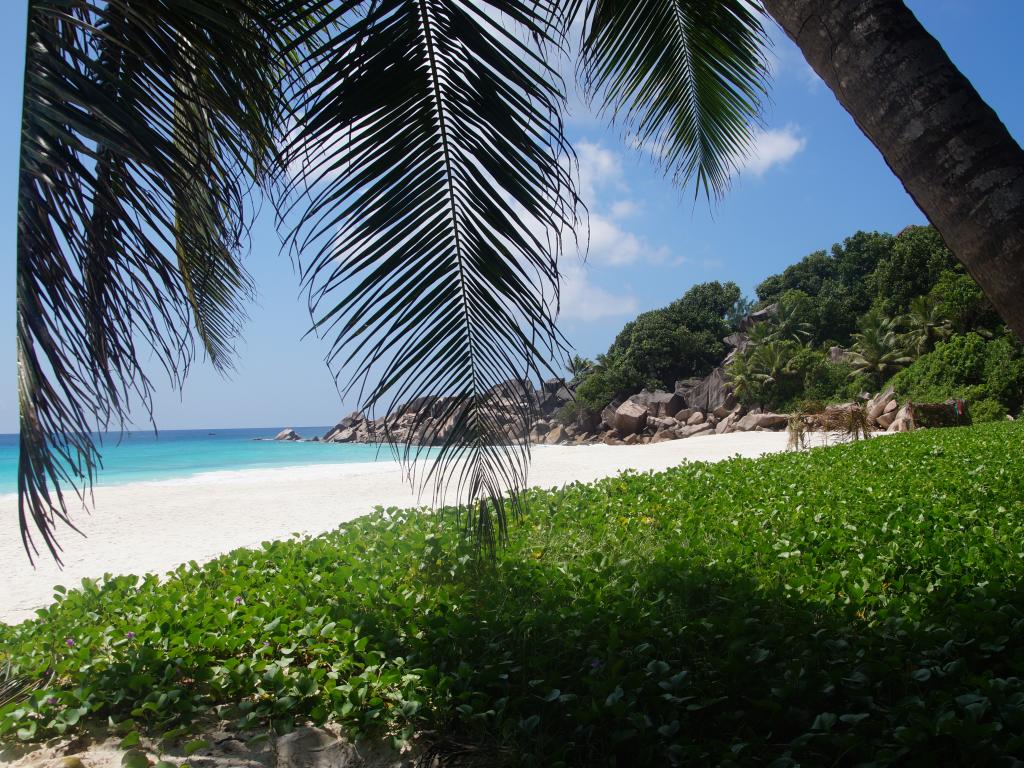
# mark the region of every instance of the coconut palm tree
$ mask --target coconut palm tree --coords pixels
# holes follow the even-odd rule
[[[944,312],[939,302],[928,296],[920,296],[910,301],[908,312],[899,319],[899,323],[906,329],[905,340],[907,346],[917,357],[933,350],[936,343],[949,337],[952,333],[952,324],[950,319]]]
[[[736,355],[726,369],[726,375],[735,397],[741,402],[749,402],[761,399],[765,379],[764,374],[754,366],[751,359],[752,351]]]
[[[751,347],[756,347],[770,342],[777,339],[778,327],[773,319],[760,322],[755,324],[746,332],[747,344]]]
[[[779,305],[777,314],[774,320],[773,339],[783,341],[791,341],[801,344],[806,344],[810,339],[813,333],[813,326],[808,322],[800,320],[799,309],[795,304],[783,301]]]
[[[777,383],[782,377],[791,372],[789,365],[793,356],[793,344],[779,340],[774,340],[767,343],[761,344],[753,349],[750,360],[753,370],[761,375],[761,381],[768,385]]]
[[[851,351],[850,363],[852,367],[852,375],[867,375],[873,378],[876,383],[881,383],[914,360],[904,346],[902,337],[897,331],[896,321],[877,312],[872,312],[861,319],[861,332],[853,334],[854,342]]]
[[[55,557],[57,521],[70,524],[66,492],[85,493],[100,460],[92,429],[124,426],[133,403],[148,413],[153,387],[139,361],[153,357],[179,385],[200,347],[217,368],[228,369],[252,285],[241,261],[259,193],[272,202],[307,289],[315,331],[327,339],[331,367],[370,412],[425,394],[450,393],[452,431],[431,476],[441,482],[453,477],[467,499],[491,498],[493,505],[473,505],[466,524],[487,541],[504,531],[503,492],[523,484],[528,448],[508,440],[492,409],[495,387],[510,378],[541,377],[566,350],[556,325],[561,238],[578,224],[571,151],[563,132],[564,91],[557,67],[577,18],[583,20],[578,75],[593,98],[681,184],[693,180],[699,193],[720,197],[747,147],[766,89],[765,35],[758,4],[742,0],[189,0],[30,0],[18,207],[17,285],[20,424],[19,517],[25,548],[34,552],[33,527]],[[1013,329],[1024,332],[1024,290],[1019,223],[1024,205],[1021,149],[899,0],[765,0],[765,4],[868,134]],[[935,101],[944,107],[928,110],[924,140],[898,134],[916,104]],[[956,143],[982,148],[970,162],[944,163]],[[523,431],[533,414],[523,406]]]

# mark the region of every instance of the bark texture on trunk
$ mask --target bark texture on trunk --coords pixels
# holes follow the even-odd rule
[[[1001,316],[1020,338],[1024,338],[1024,152],[993,111],[951,61],[944,50],[900,0],[763,0],[764,6],[794,42],[876,148],[950,248],[984,290]]]

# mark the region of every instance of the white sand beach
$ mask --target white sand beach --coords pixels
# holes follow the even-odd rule
[[[81,578],[112,574],[165,572],[190,559],[203,562],[236,548],[258,546],[262,541],[286,538],[293,533],[318,534],[380,506],[418,506],[420,502],[396,463],[323,465],[201,474],[192,478],[96,487],[93,513],[80,512],[75,519],[86,538],[67,530],[60,531],[64,565],[62,571],[43,553],[33,569],[27,560],[18,534],[16,496],[0,496],[0,560],[4,565],[0,580],[0,622],[16,623],[32,617],[34,610],[52,601],[52,585],[77,586]],[[751,457],[787,449],[786,433],[754,432],[709,436],[639,446],[535,446],[529,484],[547,489],[613,475],[627,469],[659,471],[686,461],[717,461],[738,455]]]

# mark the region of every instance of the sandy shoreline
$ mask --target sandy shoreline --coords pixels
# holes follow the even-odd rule
[[[34,570],[28,563],[18,534],[16,498],[12,495],[0,496],[0,560],[4,565],[0,580],[0,622],[14,623],[33,617],[33,610],[52,601],[52,585],[77,586],[81,578],[124,573],[165,572],[188,560],[205,561],[239,547],[257,546],[264,540],[287,538],[293,533],[318,534],[381,506],[409,507],[429,503],[429,493],[420,502],[395,463],[382,462],[374,464],[321,465],[211,473],[185,479],[142,482],[96,488],[94,513],[79,513],[75,519],[87,539],[66,530],[60,532],[64,563],[63,572],[45,556],[40,557]],[[686,460],[716,461],[738,455],[751,457],[787,449],[786,433],[757,432],[693,438],[639,446],[545,446],[534,449],[530,485],[547,488],[614,475],[624,470],[662,470]]]

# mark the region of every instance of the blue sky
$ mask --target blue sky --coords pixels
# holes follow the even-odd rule
[[[926,222],[878,154],[780,31],[775,28],[773,96],[755,154],[723,202],[709,205],[688,189],[678,190],[599,117],[589,114],[576,97],[568,129],[580,157],[582,189],[591,212],[591,248],[585,264],[572,252],[564,260],[562,329],[582,355],[602,353],[623,323],[638,312],[667,304],[699,281],[734,280],[751,296],[757,282],[816,249],[823,249],[858,230],[899,231],[904,225]],[[327,345],[311,336],[303,340],[309,317],[290,261],[279,253],[279,239],[266,215],[256,226],[248,265],[259,287],[259,302],[252,307],[235,374],[228,380],[198,363],[181,394],[162,387],[156,398],[156,416],[160,428],[308,425],[333,423],[354,405],[341,402],[323,360]],[[908,4],[1019,140],[1024,142],[1024,104],[1020,98],[1022,66],[1014,54],[1024,22],[1024,3],[1019,0],[911,0]],[[0,238],[3,253],[0,310],[9,333],[0,335],[0,359],[8,361],[6,385],[0,389],[0,433],[17,431],[14,342],[14,267],[19,115],[24,48],[25,4],[9,0],[0,34],[0,102],[6,107],[0,114]],[[146,427],[143,413],[136,425]]]

